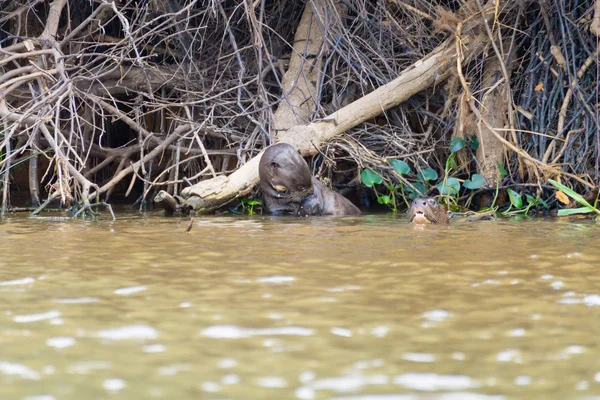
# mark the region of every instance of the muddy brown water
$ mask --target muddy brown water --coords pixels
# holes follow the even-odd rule
[[[0,222],[0,398],[31,400],[86,399],[334,399],[339,400],[488,399],[591,399],[600,394],[600,226],[585,220],[558,221],[554,220],[475,222],[452,221],[451,228],[428,226],[417,230],[402,217],[382,216],[339,218],[198,217],[189,234],[184,233],[189,220],[120,214],[118,221],[48,221],[12,216]]]

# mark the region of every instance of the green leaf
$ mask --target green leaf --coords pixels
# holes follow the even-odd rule
[[[455,153],[451,153],[446,162],[446,169],[447,171],[455,169],[457,169],[457,164],[455,160]]]
[[[533,196],[529,194],[525,194],[525,197],[528,204],[532,204],[533,205],[537,204],[537,200]]]
[[[368,187],[372,187],[377,184],[381,184],[383,182],[383,178],[376,172],[370,169],[364,169],[361,173],[361,179],[362,183]]]
[[[261,205],[263,204],[259,201],[255,200],[252,200],[245,203],[251,206]]]
[[[508,173],[506,169],[505,169],[503,165],[498,162],[496,162],[496,165],[502,178],[508,175]]]
[[[485,183],[484,179],[481,175],[477,174],[473,174],[470,179],[468,179],[463,182],[463,186],[468,189],[476,189],[481,188],[484,184]]]
[[[391,199],[390,196],[384,195],[383,195],[379,197],[378,198],[377,200],[379,204],[384,204],[386,205],[391,203]]]
[[[549,209],[549,206],[546,201],[545,201],[541,198],[538,197],[537,199],[539,204],[541,204],[547,209]]]
[[[390,164],[399,175],[403,175],[407,174],[412,173],[410,166],[405,162],[401,160],[394,160],[390,161]]]
[[[579,203],[592,211],[600,214],[600,212],[585,200],[581,195],[569,188],[561,184],[554,180],[550,179],[548,181],[555,187],[562,191],[570,197]]]
[[[420,196],[424,196],[426,193],[426,189],[425,185],[421,182],[414,182],[412,184],[417,191],[415,192],[412,187],[408,186],[406,186],[406,190],[410,193],[409,198],[413,199]],[[416,195],[412,197],[411,196],[412,194]]]
[[[469,141],[469,144],[472,150],[476,152],[479,147],[479,143],[478,139],[476,135],[472,135]]]
[[[453,177],[449,177],[445,185],[443,181],[437,184],[436,186],[441,195],[456,195],[459,193],[460,187],[460,183],[457,179]]]
[[[542,205],[546,208],[549,208],[548,204],[541,198],[539,197],[533,197],[532,195],[526,194],[525,194],[528,204],[535,205]]]
[[[518,209],[522,208],[523,204],[523,201],[521,195],[515,191],[509,188],[507,189],[510,199],[511,203],[514,207]]]
[[[385,187],[392,193],[396,192],[397,191],[397,187],[393,185],[385,184]]]
[[[464,148],[465,144],[463,139],[459,137],[455,137],[450,141],[449,145],[449,149],[451,153],[455,153]]]
[[[438,175],[436,171],[430,168],[424,168],[417,176],[417,178],[422,182],[424,182],[438,179]]]
[[[565,216],[577,214],[585,214],[590,213],[595,211],[586,207],[580,207],[582,208],[568,209],[564,209],[558,210],[557,216]]]

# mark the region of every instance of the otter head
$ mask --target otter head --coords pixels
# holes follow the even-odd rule
[[[410,222],[418,224],[448,224],[453,214],[452,212],[448,211],[442,206],[436,202],[434,198],[428,197],[425,198],[421,197],[414,200],[413,201],[410,208],[407,212]]]
[[[312,175],[306,162],[295,148],[290,145],[283,143],[279,143],[269,147],[262,155],[259,166],[260,187],[265,195],[279,199],[283,202],[297,202],[313,193]]]

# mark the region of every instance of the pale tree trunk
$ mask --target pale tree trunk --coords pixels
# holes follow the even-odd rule
[[[506,92],[508,89],[507,82],[504,80],[500,60],[496,57],[491,57],[484,65],[484,69],[482,85],[487,89],[482,99],[481,103],[480,112],[483,118],[488,122],[490,127],[501,131],[506,127],[508,108]],[[483,176],[488,187],[495,187],[499,174],[498,164],[503,165],[504,161],[505,148],[502,142],[498,141],[493,132],[486,126],[479,122],[476,132],[479,143],[476,155],[480,168],[480,173]]]
[[[282,80],[282,99],[274,115],[274,124],[275,135],[282,131],[286,131],[294,126],[307,124],[311,121],[318,102],[319,82],[321,68],[325,54],[324,49],[324,38],[323,34],[328,28],[327,20],[337,16],[328,14],[325,1],[307,2],[307,3],[295,35],[293,48],[288,69]],[[339,10],[331,10],[335,13]]]
[[[592,22],[590,26],[590,32],[594,34],[596,36],[600,36],[600,0],[596,0],[594,8],[594,16]]]

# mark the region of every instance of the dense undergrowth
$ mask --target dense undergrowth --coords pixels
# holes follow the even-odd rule
[[[38,211],[55,201],[85,209],[92,201],[101,204],[119,194],[143,205],[160,188],[174,195],[189,185],[233,172],[278,138],[276,110],[289,99],[283,83],[303,14],[308,6],[316,14],[308,28],[319,30],[324,42],[317,52],[303,55],[319,73],[308,121],[298,118],[298,125],[321,119],[395,79],[444,43],[455,43],[459,53],[454,71],[399,105],[386,110],[327,142],[308,160],[314,173],[337,189],[351,191],[364,185],[376,189],[376,201],[397,211],[416,193],[440,195],[450,207],[524,209],[528,207],[555,208],[559,199],[550,178],[583,195],[590,208],[595,204],[600,171],[598,35],[600,31],[600,7],[594,0],[470,1],[432,0],[382,1],[348,0],[340,4],[332,0],[294,1],[261,0],[256,2],[179,0],[153,1],[55,0],[51,2],[17,0],[0,3],[0,141],[3,213],[10,207],[10,192],[29,192],[30,202]],[[461,29],[491,10],[494,16],[476,29],[485,42],[483,52],[465,61],[459,54],[473,44],[461,39]]]

